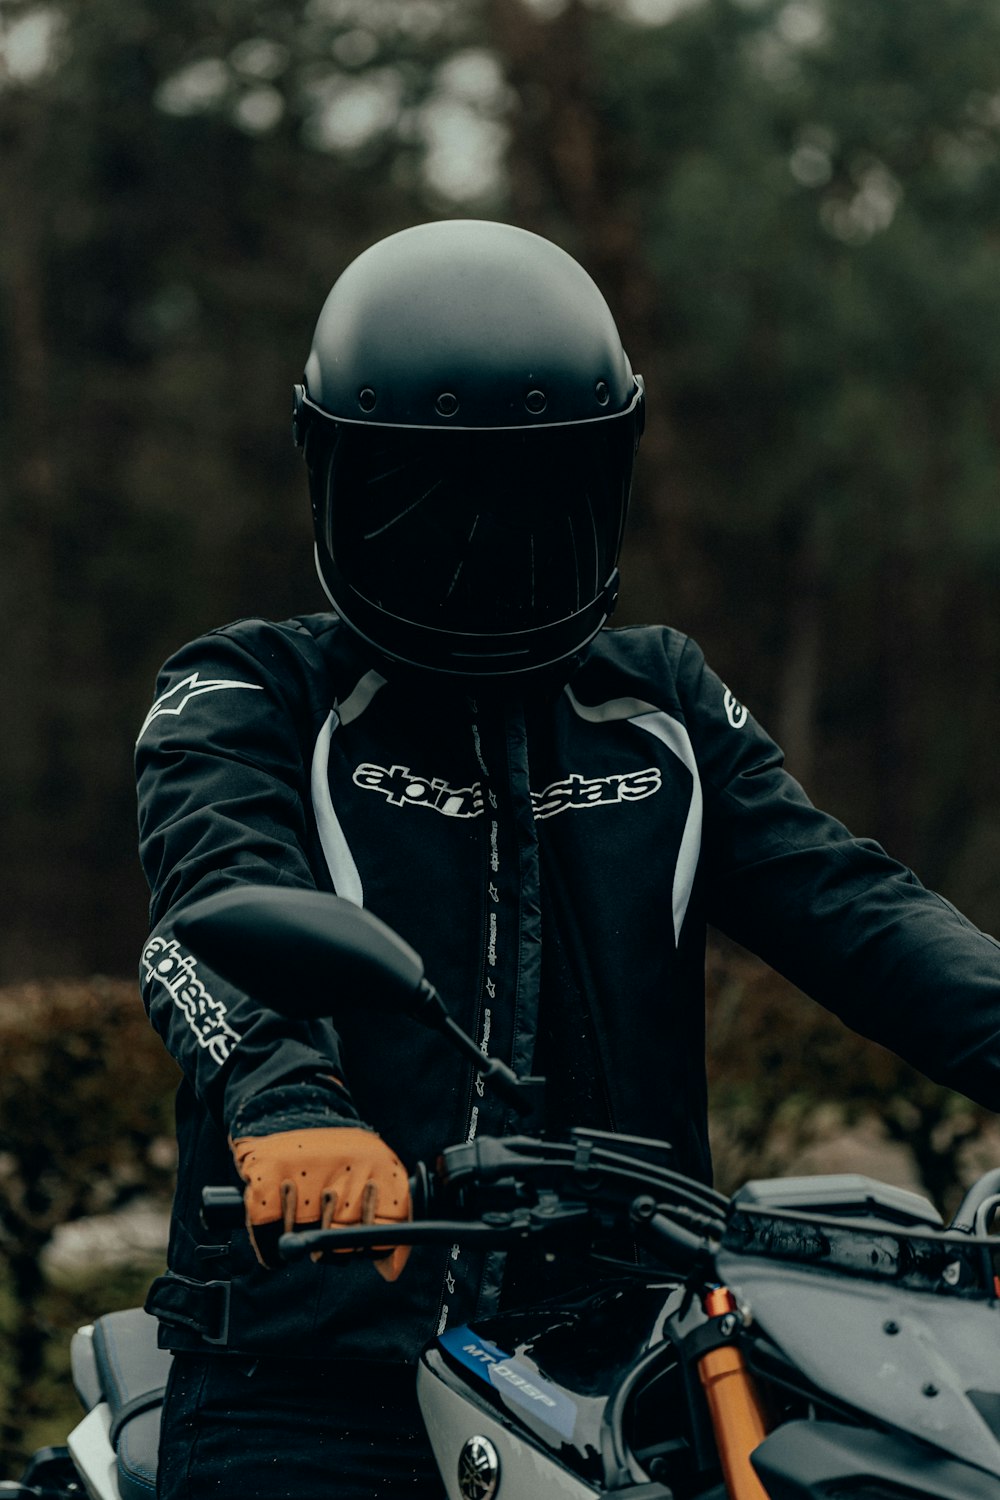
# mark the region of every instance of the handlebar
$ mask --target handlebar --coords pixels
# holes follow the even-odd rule
[[[352,1225],[330,1229],[302,1228],[281,1237],[278,1250],[287,1261],[325,1252],[384,1250],[387,1242],[404,1245],[465,1243],[503,1249],[528,1240],[591,1246],[595,1241],[628,1246],[630,1264],[635,1243],[680,1267],[709,1263],[722,1233],[728,1198],[669,1167],[670,1148],[663,1143],[576,1129],[565,1142],[524,1137],[484,1138],[445,1149],[432,1172],[419,1162],[410,1181],[414,1219],[400,1225]],[[210,1229],[225,1232],[245,1222],[239,1188],[207,1188],[203,1194],[203,1220]]]
[[[590,1220],[590,1210],[584,1205],[543,1205],[537,1208],[512,1212],[485,1212],[480,1220],[417,1219],[391,1226],[391,1240],[394,1245],[453,1244],[456,1240],[489,1248],[504,1248],[539,1235],[555,1237],[563,1230],[580,1228]],[[348,1225],[325,1230],[306,1228],[281,1235],[278,1248],[284,1261],[295,1261],[327,1250],[360,1251],[386,1246],[388,1229],[383,1225]],[[202,1218],[208,1228],[221,1230],[243,1226],[245,1219],[243,1196],[238,1188],[214,1187],[203,1191]]]
[[[577,1130],[564,1142],[526,1137],[484,1138],[445,1149],[432,1172],[419,1162],[409,1182],[415,1217],[407,1223],[297,1229],[278,1240],[281,1258],[290,1261],[337,1252],[384,1252],[387,1244],[412,1246],[465,1244],[502,1250],[529,1241],[589,1250],[634,1271],[634,1247],[648,1251],[662,1273],[711,1279],[720,1247],[752,1254],[767,1253],[767,1233],[759,1240],[741,1222],[758,1214],[670,1168],[668,1148],[659,1143],[631,1140],[602,1132]],[[987,1257],[974,1277],[992,1293],[992,1261],[1000,1242],[985,1232],[1000,1199],[1000,1168],[985,1174],[967,1192],[948,1229],[891,1227],[903,1242],[915,1234],[927,1243],[961,1239],[974,1257]],[[245,1222],[241,1190],[235,1187],[205,1189],[202,1216],[210,1229],[226,1231]],[[830,1219],[815,1210],[804,1217],[815,1232],[835,1238],[866,1233],[866,1225]],[[793,1209],[760,1209],[765,1218],[804,1222]],[[627,1260],[618,1259],[627,1245]]]

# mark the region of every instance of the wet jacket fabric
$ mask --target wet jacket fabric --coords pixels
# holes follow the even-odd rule
[[[462,1026],[521,1073],[547,1066],[549,1125],[588,1124],[672,1141],[680,1169],[709,1177],[704,1058],[704,939],[709,921],[754,951],[861,1032],[889,1045],[931,1076],[994,1108],[1000,1095],[1000,947],[882,851],[815,808],[783,767],[780,751],[708,666],[693,641],[665,627],[604,630],[586,650],[567,683],[523,700],[384,679],[333,615],[312,615],[280,624],[246,620],[198,639],[166,663],[137,746],[142,861],[152,890],[151,929],[140,972],[151,1019],[183,1071],[178,1097],[179,1169],[167,1274],[150,1298],[169,1347],[407,1361],[433,1333],[492,1306],[499,1288],[500,1258],[421,1248],[391,1286],[369,1264],[260,1270],[242,1230],[211,1246],[198,1218],[202,1185],[236,1182],[226,1136],[357,1118],[382,1133],[409,1167],[454,1142],[510,1127],[509,1113],[472,1069],[415,1021],[372,1010],[362,992],[332,995],[329,1022],[291,1022],[223,982],[173,937],[172,917],[185,903],[241,882],[328,889],[368,907],[411,943]]]

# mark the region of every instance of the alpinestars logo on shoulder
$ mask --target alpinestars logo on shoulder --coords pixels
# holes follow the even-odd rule
[[[203,679],[197,670],[160,696],[152,705],[136,738],[140,740],[148,728],[156,719],[167,716],[178,717],[192,700],[207,693],[229,690],[263,691],[263,685],[232,679]]]

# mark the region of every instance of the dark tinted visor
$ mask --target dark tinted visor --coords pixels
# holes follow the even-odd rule
[[[597,598],[616,564],[626,512],[635,446],[635,425],[631,412],[619,418],[533,430],[451,432],[326,423],[313,481],[323,502],[327,547],[346,583],[381,610],[415,623],[458,632],[492,634],[528,630],[570,617]]]

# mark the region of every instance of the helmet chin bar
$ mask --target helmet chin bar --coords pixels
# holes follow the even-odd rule
[[[469,681],[524,676],[543,671],[577,654],[597,633],[613,612],[618,597],[619,575],[616,567],[597,597],[577,613],[546,626],[494,636],[462,633],[418,625],[387,613],[359,594],[344,580],[330,557],[324,557],[315,543],[314,558],[321,585],[332,606],[352,632],[382,656],[409,667]]]

